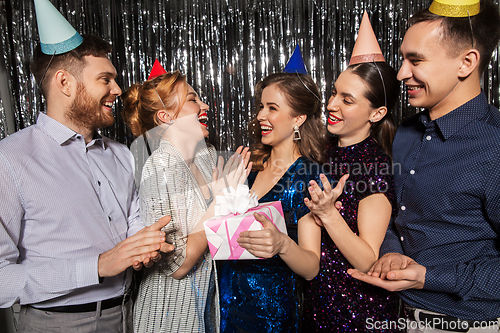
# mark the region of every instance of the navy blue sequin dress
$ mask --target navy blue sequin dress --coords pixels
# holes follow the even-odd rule
[[[268,259],[224,261],[220,268],[219,274],[220,279],[221,311],[221,332],[257,332],[262,333],[269,332],[299,332],[299,297],[304,279],[294,273],[282,260],[279,256]],[[304,204],[304,199],[308,193],[308,185],[310,180],[319,181],[320,166],[303,157],[299,157],[290,167],[287,171],[271,190],[262,197],[259,202],[281,201],[285,217],[288,235],[297,243],[297,221],[310,211]],[[247,177],[251,188],[258,173],[253,172]]]
[[[323,227],[321,250],[320,271],[317,277],[304,283],[304,301],[303,322],[304,332],[392,332],[398,330],[384,329],[392,321],[393,328],[397,326],[398,315],[398,300],[395,294],[357,280],[348,275],[347,270],[353,267],[341,253]],[[343,206],[341,213],[352,231],[358,234],[357,221],[357,212],[359,203],[363,198],[375,193],[384,193],[394,207],[395,199],[391,160],[376,143],[373,139],[369,138],[357,144],[346,147],[337,147],[336,142],[327,150],[326,157],[331,167],[331,175],[333,179],[338,179],[346,173],[350,174],[345,191],[339,198]],[[389,321],[383,326],[383,321]]]

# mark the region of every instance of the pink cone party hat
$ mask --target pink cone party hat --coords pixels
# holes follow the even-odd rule
[[[368,15],[365,11],[361,22],[358,34],[353,50],[349,64],[350,65],[369,62],[385,62],[384,58],[376,37],[369,20]]]

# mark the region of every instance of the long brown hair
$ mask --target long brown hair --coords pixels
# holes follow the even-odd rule
[[[151,80],[147,80],[142,84],[134,84],[122,95],[123,105],[122,116],[125,122],[130,128],[132,132],[135,136],[139,136],[151,129],[159,125],[156,115],[157,110],[166,109],[170,111],[175,111],[174,119],[180,111],[180,107],[184,104],[185,100],[179,98],[178,89],[187,89],[185,76],[178,71],[163,74]]]
[[[255,106],[255,118],[259,112],[262,94],[263,90],[267,87],[276,84],[285,97],[292,111],[291,117],[302,115],[308,116],[300,128],[301,140],[294,141],[299,154],[315,162],[320,163],[324,163],[324,152],[326,145],[326,130],[322,118],[322,114],[319,89],[310,76],[296,73],[276,73],[268,76],[258,83],[256,87]],[[249,125],[249,133],[255,144],[251,145],[252,151],[253,170],[259,171],[263,170],[265,160],[268,159],[271,153],[272,147],[261,142],[262,137],[260,124],[256,117]]]

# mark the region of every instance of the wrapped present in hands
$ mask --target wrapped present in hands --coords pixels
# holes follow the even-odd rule
[[[259,230],[263,229],[262,224],[253,217],[255,212],[265,215],[276,227],[280,232],[287,233],[281,202],[277,201],[258,204],[257,196],[249,191],[248,186],[240,184],[236,190],[231,187],[224,189],[224,196],[216,196],[215,216],[216,216],[204,222],[204,226],[209,247],[213,260],[259,259],[240,246],[237,241],[241,232],[251,230]]]

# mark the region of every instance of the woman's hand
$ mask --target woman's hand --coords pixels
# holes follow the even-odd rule
[[[251,153],[249,152],[249,148],[240,146],[232,156],[228,160],[224,166],[224,168],[222,167],[224,163],[223,158],[219,156],[217,167],[212,175],[213,181],[211,185],[212,191],[215,195],[219,195],[222,191],[224,189],[231,186],[235,189],[237,188],[238,184],[242,184],[246,182],[247,177],[251,170],[252,166],[252,162],[249,162]]]
[[[305,198],[304,202],[309,209],[314,215],[317,224],[321,226],[322,224],[318,219],[322,220],[333,212],[338,210],[342,205],[335,201],[342,194],[345,183],[350,175],[347,174],[343,176],[333,190],[330,183],[325,175],[321,174],[320,176],[324,190],[322,190],[314,180],[310,182],[309,192],[311,196],[311,199]]]
[[[263,230],[245,231],[240,233],[238,240],[239,245],[244,248],[249,252],[257,257],[266,258],[271,258],[286,251],[287,246],[287,242],[290,238],[278,230],[274,224],[262,214],[254,213],[254,218],[263,225]]]

